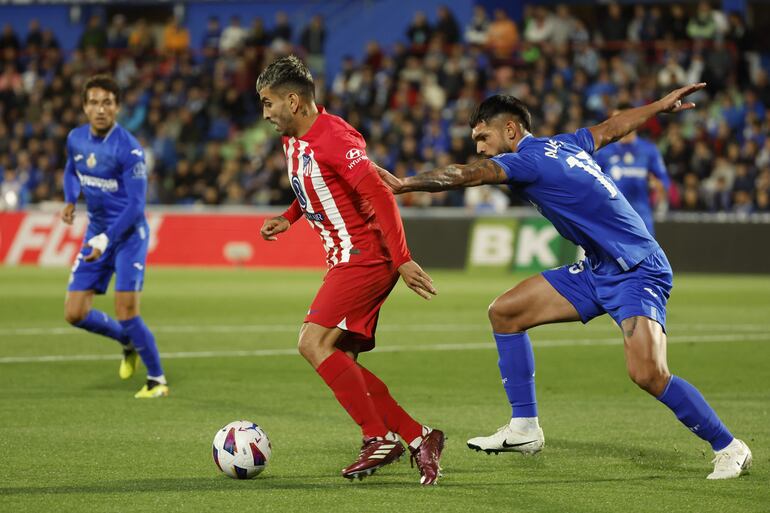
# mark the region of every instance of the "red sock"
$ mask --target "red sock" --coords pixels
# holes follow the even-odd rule
[[[409,444],[418,437],[422,436],[422,430],[423,426],[417,422],[392,398],[386,385],[375,375],[370,371],[364,367],[359,365],[368,389],[370,395],[386,426],[389,430],[399,434],[403,440]]]
[[[337,350],[319,365],[317,372],[332,390],[337,400],[359,426],[361,426],[364,437],[384,437],[389,431],[378,414],[373,401],[367,391],[367,386],[361,371],[353,360],[341,351]]]

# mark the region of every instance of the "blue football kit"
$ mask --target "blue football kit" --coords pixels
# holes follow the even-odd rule
[[[554,226],[561,235],[585,250],[586,259],[578,263],[543,272],[545,279],[574,306],[584,323],[606,312],[618,323],[627,318],[639,315],[651,318],[665,327],[666,305],[672,285],[672,272],[665,255],[611,177],[605,174],[593,159],[594,141],[590,131],[584,127],[573,134],[563,134],[548,138],[538,138],[528,135],[520,141],[517,152],[497,155],[491,159],[501,166],[509,178],[508,186],[516,193],[533,204]]]
[[[72,130],[67,137],[67,160],[64,176],[65,202],[74,204],[82,192],[86,201],[89,223],[84,242],[100,234],[107,235],[108,243],[104,253],[90,263],[84,259],[93,249],[84,244],[73,266],[68,287],[68,291],[93,291],[97,294],[105,294],[113,274],[116,275],[115,290],[122,292],[138,292],[142,290],[149,239],[149,230],[144,213],[148,177],[142,146],[129,132],[116,123],[104,137],[95,136],[87,123]],[[147,384],[135,397],[159,397],[168,393],[163,370],[154,336],[140,316],[118,321],[93,307],[75,326],[117,340],[128,352],[133,347],[147,368],[148,380],[152,379],[154,393]]]
[[[610,175],[619,189],[642,219],[650,232],[654,236],[653,214],[649,199],[648,177],[650,173],[660,180],[667,190],[670,184],[663,159],[657,147],[651,142],[638,137],[633,141],[627,144],[618,142],[605,146],[594,155],[595,160],[606,174]]]
[[[103,255],[93,262],[87,262],[83,259],[92,249],[84,245],[74,264],[68,289],[72,291],[89,290],[102,294],[106,291],[113,273],[116,275],[115,291],[140,291],[143,285],[144,271],[149,239],[149,232],[144,212],[147,183],[147,173],[142,146],[129,132],[117,124],[103,137],[93,135],[88,124],[72,129],[67,139],[67,159],[64,178],[65,201],[74,204],[82,191],[86,201],[89,223],[85,240],[102,233],[107,235],[109,243]]]
[[[519,143],[517,152],[492,157],[506,172],[512,190],[531,202],[555,227],[562,236],[583,247],[587,255],[583,261],[543,272],[543,277],[574,306],[583,323],[606,312],[619,324],[628,317],[643,316],[658,322],[665,331],[666,305],[672,285],[672,272],[667,258],[641,219],[610,176],[605,174],[593,158],[594,140],[590,130],[583,128],[572,134],[563,134],[548,138],[525,137]],[[512,418],[536,419],[538,415],[534,379],[535,374],[534,355],[527,331],[511,333],[493,333],[498,349],[498,363],[505,391],[512,409]],[[711,445],[713,451],[721,451],[733,443],[734,438],[699,391],[684,379],[672,374],[663,392],[655,397],[668,407],[687,428]],[[534,440],[542,445],[542,431],[533,430]]]

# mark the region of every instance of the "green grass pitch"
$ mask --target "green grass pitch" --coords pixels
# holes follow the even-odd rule
[[[697,385],[734,433],[751,445],[755,462],[750,476],[723,482],[708,482],[711,449],[681,426],[665,407],[636,388],[626,376],[619,331],[606,316],[587,325],[563,324],[531,330],[537,365],[537,392],[547,448],[533,458],[514,454],[489,456],[466,449],[468,437],[491,433],[509,417],[486,317],[487,304],[522,276],[433,272],[440,296],[427,303],[400,284],[381,312],[377,349],[360,360],[388,383],[393,394],[418,420],[445,430],[449,438],[443,459],[444,477],[435,488],[420,488],[418,472],[405,459],[360,482],[347,482],[338,472],[357,455],[361,434],[317,376],[295,351],[298,327],[322,276],[317,272],[173,269],[149,269],[141,308],[159,343],[173,395],[164,400],[138,401],[131,396],[143,384],[140,374],[125,383],[118,378],[118,346],[114,342],[66,326],[62,311],[67,269],[0,268],[0,512],[43,511],[208,511],[461,512],[770,511],[770,277],[678,275],[669,309],[669,361],[672,371]],[[221,475],[212,461],[210,444],[217,428],[239,418],[262,424],[275,447],[270,467],[254,481],[236,481]],[[112,294],[97,299],[95,306],[112,314]]]

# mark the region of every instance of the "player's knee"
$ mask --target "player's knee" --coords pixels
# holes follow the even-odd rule
[[[311,336],[306,333],[301,333],[298,342],[297,350],[306,360],[313,362],[317,354],[322,350],[322,343],[317,337]]]
[[[297,349],[300,355],[307,359],[311,352],[311,346],[307,338],[300,335],[297,345]]]
[[[88,312],[84,310],[75,308],[65,308],[65,312],[64,315],[66,322],[72,325],[76,325],[83,321],[87,315]]]
[[[521,309],[515,307],[515,302],[508,301],[504,302],[498,298],[489,305],[488,310],[488,317],[492,326],[495,331],[515,332],[524,331],[528,328],[524,320]]]
[[[668,371],[661,367],[650,363],[651,364],[632,367],[628,369],[630,379],[640,388],[655,396],[659,396],[663,392],[670,377]]]
[[[131,319],[140,315],[139,306],[137,301],[118,301],[115,306],[115,313],[118,320],[122,321]]]

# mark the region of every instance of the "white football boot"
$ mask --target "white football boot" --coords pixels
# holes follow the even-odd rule
[[[512,418],[510,422],[498,429],[496,433],[489,436],[473,438],[467,441],[467,446],[473,450],[486,452],[487,454],[503,452],[518,452],[526,454],[534,454],[540,451],[544,445],[544,435],[536,417],[527,419],[521,418]]]
[[[710,480],[737,478],[748,471],[752,463],[752,453],[746,444],[735,437],[728,446],[721,450],[715,452],[715,456],[712,462],[714,465],[714,471],[706,477]]]

